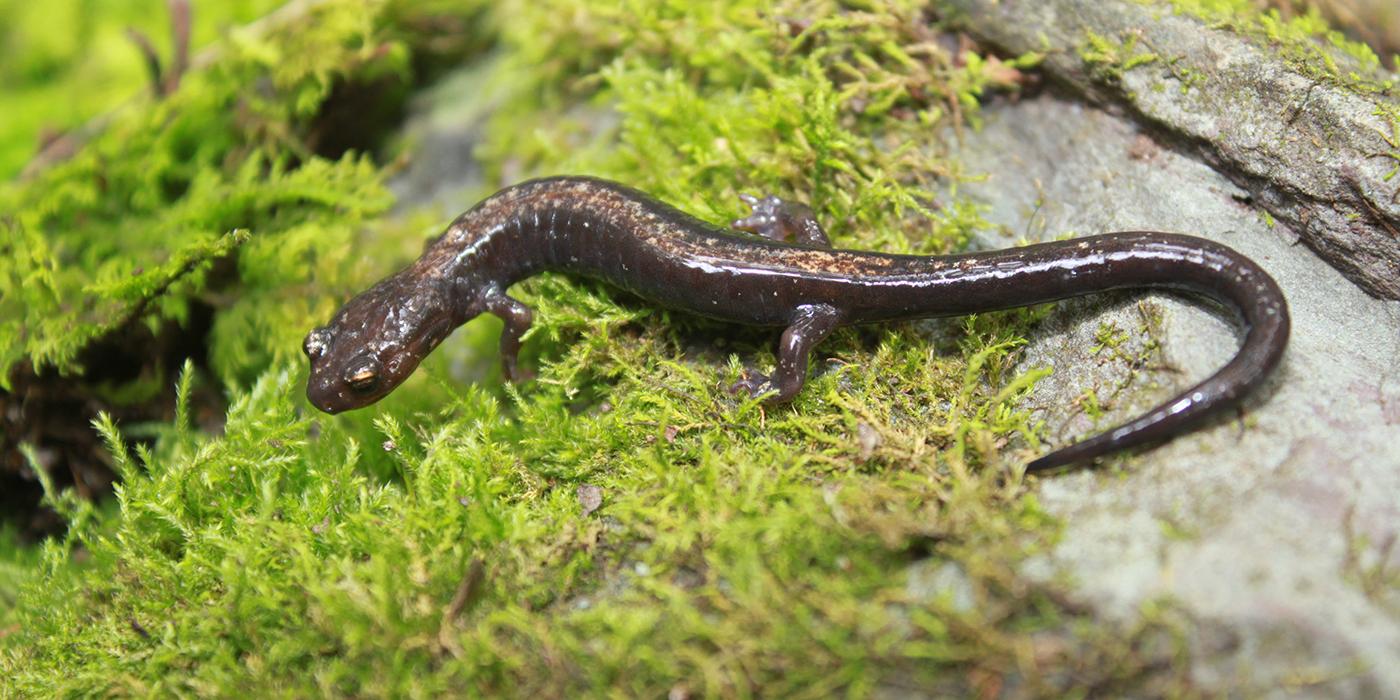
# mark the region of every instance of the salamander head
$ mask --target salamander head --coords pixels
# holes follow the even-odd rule
[[[421,360],[465,320],[453,303],[448,284],[440,278],[422,279],[410,268],[382,281],[349,301],[326,326],[312,330],[305,338],[303,349],[311,364],[306,396],[318,409],[332,414],[363,407],[381,399],[405,380],[416,368]]]

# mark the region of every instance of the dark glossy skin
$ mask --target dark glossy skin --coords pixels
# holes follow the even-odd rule
[[[307,398],[330,414],[369,405],[397,387],[454,328],[486,311],[506,321],[500,347],[506,376],[516,381],[520,339],[532,322],[531,310],[506,294],[511,284],[542,271],[560,271],[603,280],[662,305],[726,321],[783,328],[774,376],[754,377],[737,385],[772,402],[790,401],[804,385],[810,350],[841,325],[963,314],[1016,307],[1116,289],[1162,288],[1202,294],[1236,311],[1246,334],[1240,353],[1214,375],[1131,422],[1033,461],[1027,469],[1036,470],[1087,461],[1109,452],[1164,439],[1229,406],[1237,405],[1280,362],[1289,334],[1289,313],[1279,286],[1259,266],[1225,246],[1200,238],[1157,232],[1117,233],[996,251],[944,256],[893,255],[834,249],[806,206],[774,199],[745,197],[754,214],[733,224],[749,235],[703,222],[629,187],[593,178],[563,177],[530,181],[504,189],[457,218],[416,262],[349,301],[328,325],[310,332],[304,348],[312,363]]]

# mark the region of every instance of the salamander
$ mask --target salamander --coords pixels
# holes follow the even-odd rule
[[[523,376],[516,360],[533,311],[507,292],[513,283],[548,270],[599,279],[660,305],[728,322],[782,328],[773,375],[750,375],[736,387],[774,404],[792,400],[803,387],[812,349],[840,326],[1001,310],[1116,289],[1149,288],[1176,290],[1206,297],[1235,312],[1244,335],[1240,350],[1221,370],[1132,421],[1040,457],[1026,465],[1029,471],[1087,462],[1110,452],[1162,441],[1239,402],[1280,364],[1291,328],[1286,300],[1276,282],[1257,264],[1222,244],[1191,236],[1149,231],[1120,232],[1007,249],[936,256],[902,255],[835,249],[808,206],[776,198],[741,195],[752,213],[725,227],[702,221],[631,187],[592,177],[550,177],[506,187],[455,219],[416,261],[348,301],[326,326],[309,331],[303,348],[311,364],[306,396],[320,411],[335,413],[370,405],[397,387],[454,328],[485,312],[505,321],[499,349],[506,378],[515,382]]]

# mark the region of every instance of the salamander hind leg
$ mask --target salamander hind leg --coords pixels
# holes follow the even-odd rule
[[[771,378],[756,373],[747,375],[731,387],[731,391],[743,390],[756,397],[766,393],[765,402],[772,404],[789,402],[796,397],[805,383],[810,352],[838,326],[841,320],[841,313],[836,307],[825,304],[813,304],[799,307],[792,322],[784,332],[779,343],[777,369]]]
[[[532,324],[533,314],[529,307],[499,290],[493,289],[484,296],[483,302],[487,311],[503,320],[505,325],[500,340],[500,350],[503,372],[507,380],[513,382],[525,381],[531,378],[531,373],[518,367],[518,356],[523,336]]]
[[[831,248],[831,243],[809,206],[801,203],[784,200],[774,196],[758,197],[740,193],[740,198],[751,208],[751,215],[731,222],[733,228],[778,241],[791,241],[826,248]]]

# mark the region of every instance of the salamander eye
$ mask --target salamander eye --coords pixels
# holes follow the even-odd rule
[[[313,361],[319,359],[329,349],[330,334],[325,328],[312,330],[306,337],[303,344],[303,350],[307,357]]]
[[[361,393],[372,392],[377,386],[379,382],[380,366],[376,360],[367,358],[351,366],[344,376],[345,381],[354,392]]]

